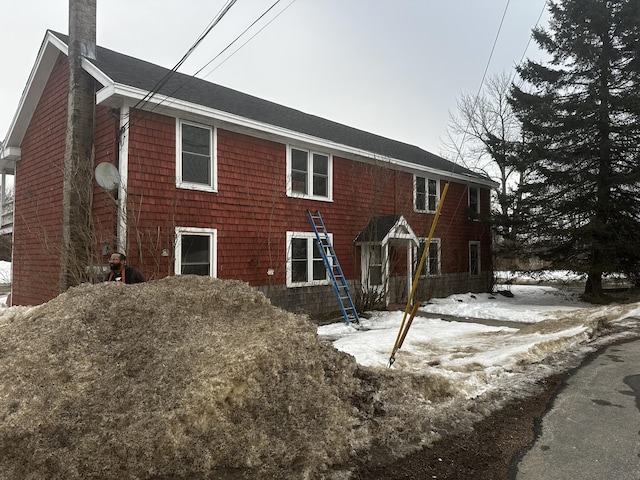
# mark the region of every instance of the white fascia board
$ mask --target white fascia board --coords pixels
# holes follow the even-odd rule
[[[448,178],[481,185],[491,188],[495,188],[499,185],[492,180],[453,173],[386,156],[295,131],[250,119],[179,99],[156,94],[148,100],[148,104],[152,104],[158,113],[165,112],[170,115],[176,111],[183,112],[224,122],[282,137],[299,142],[307,143],[368,159],[391,164],[407,170],[430,174],[442,178]],[[120,84],[114,84],[100,90],[96,97],[97,105],[106,102],[114,97],[124,99],[142,100],[147,95],[147,91]]]
[[[90,60],[86,58],[82,58],[82,68],[88,73],[97,81],[104,86],[109,87],[107,86],[113,85],[113,81],[103,72],[93,64]]]
[[[18,147],[6,146],[8,147],[3,148],[0,156],[0,160],[5,161],[15,161],[20,159],[21,153],[21,149]]]
[[[60,52],[66,55],[68,51],[67,45],[50,32],[48,32],[41,46],[35,63],[32,69],[24,90],[6,136],[5,145],[11,147],[19,147],[48,80],[54,65]]]
[[[21,154],[21,149],[18,147],[14,147],[8,146],[0,149],[0,171],[7,169],[14,169],[16,162],[20,160]]]

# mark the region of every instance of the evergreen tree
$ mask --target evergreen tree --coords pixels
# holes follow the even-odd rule
[[[637,278],[640,264],[640,0],[558,0],[551,3],[549,31],[537,28],[533,33],[534,39],[552,60],[544,63],[527,62],[517,70],[524,82],[523,87],[512,86],[511,103],[521,122],[532,173],[523,189],[528,203],[527,225],[542,257],[551,261],[555,267],[588,273],[585,297],[594,300],[603,300],[602,275],[611,272],[625,272]]]

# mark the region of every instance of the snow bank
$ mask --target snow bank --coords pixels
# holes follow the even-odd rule
[[[0,319],[0,413],[0,479],[55,478],[59,479],[188,478],[205,473],[241,469],[269,479],[277,472],[288,471],[291,478],[300,478],[347,459],[359,443],[353,428],[358,421],[350,400],[359,387],[353,358],[319,342],[313,325],[304,318],[271,306],[268,299],[241,282],[182,276],[136,285],[107,284],[79,286],[37,308],[8,308]]]
[[[522,320],[520,328],[495,327],[469,322],[452,322],[418,315],[391,369],[386,367],[402,317],[402,312],[376,312],[363,321],[366,330],[358,331],[341,323],[317,327],[304,318],[273,307],[265,296],[241,282],[180,275],[138,285],[107,284],[79,286],[38,307],[14,307],[0,310],[0,480],[27,479],[217,478],[346,479],[352,463],[396,458],[447,435],[469,430],[474,423],[513,399],[536,392],[538,379],[567,368],[564,351],[573,362],[611,324],[640,314],[639,304],[583,308],[573,300],[541,287],[513,297],[462,295],[436,301],[429,308],[456,308],[458,313],[467,306],[475,318],[485,312],[511,312],[509,320]]]

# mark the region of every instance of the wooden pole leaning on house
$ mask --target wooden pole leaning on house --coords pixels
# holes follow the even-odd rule
[[[402,345],[414,318],[420,305],[419,301],[414,307],[407,323],[407,316],[411,307],[422,269],[429,251],[429,247],[435,231],[440,214],[449,186],[449,182],[447,182],[443,190],[431,227],[419,264],[416,270],[412,286],[406,306],[400,328],[389,359],[388,365],[389,369],[395,361],[395,355],[397,351]]]

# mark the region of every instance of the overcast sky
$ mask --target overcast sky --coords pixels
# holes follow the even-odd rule
[[[434,153],[440,153],[450,112],[456,112],[456,102],[462,92],[476,94],[488,64],[488,76],[511,71],[525,54],[532,30],[539,19],[546,0],[292,0],[283,0],[234,46],[199,74],[209,81],[351,126],[416,145]],[[221,0],[97,0],[97,40],[99,45],[170,68],[178,62],[228,1]],[[0,69],[0,140],[5,137],[47,29],[68,33],[68,0],[3,0],[0,38],[2,65]],[[179,71],[189,74],[195,74],[276,1],[272,0],[239,0],[199,46]],[[531,58],[541,57],[532,41],[525,55]],[[234,54],[228,55],[257,32],[255,37]],[[502,26],[490,63],[489,58],[502,21]],[[546,11],[539,22],[546,28]]]

